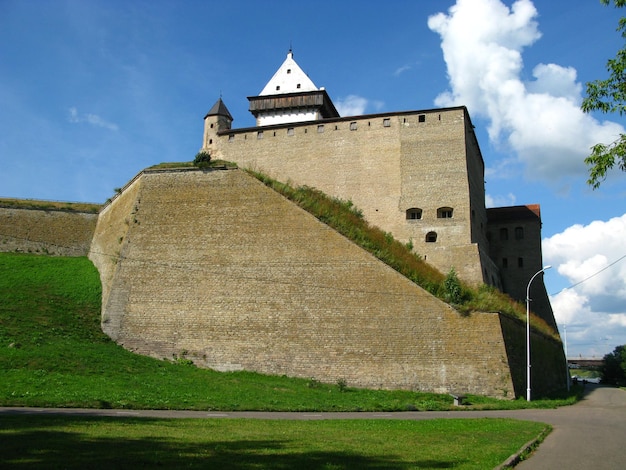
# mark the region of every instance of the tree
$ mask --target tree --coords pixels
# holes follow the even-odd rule
[[[598,80],[587,83],[586,96],[583,101],[581,107],[584,112],[600,111],[604,113],[619,113],[620,117],[626,113],[626,45],[618,51],[615,58],[607,61],[607,69],[610,75],[607,80]],[[593,146],[591,154],[585,159],[585,163],[590,166],[588,183],[593,189],[597,189],[606,178],[608,171],[616,166],[626,172],[626,134],[621,134],[614,142],[607,144],[600,143]],[[621,32],[621,36],[626,40],[626,18],[621,17],[616,31]],[[612,0],[616,7],[626,7],[626,0]],[[611,0],[599,0],[602,4],[609,5]]]
[[[626,384],[626,345],[616,346],[613,352],[604,356],[604,363],[601,370],[603,381],[606,383],[619,385]]]

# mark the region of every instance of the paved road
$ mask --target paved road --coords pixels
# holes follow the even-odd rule
[[[47,409],[37,408],[0,408],[0,414],[59,414],[172,418],[243,418],[305,420],[343,419],[395,419],[418,420],[445,418],[503,417],[544,422],[551,424],[554,429],[530,459],[517,465],[516,470],[540,470],[577,469],[614,470],[626,468],[626,392],[616,388],[588,385],[588,392],[583,400],[574,406],[550,410],[476,411],[367,413],[358,412],[350,413],[226,412],[150,410]]]

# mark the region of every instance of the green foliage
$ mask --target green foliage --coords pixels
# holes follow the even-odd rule
[[[463,299],[462,285],[454,269],[452,267],[444,280],[444,288],[446,300],[452,304],[460,304]]]
[[[206,168],[210,166],[211,160],[211,155],[206,151],[202,151],[198,153],[197,153],[195,157],[193,162],[194,166],[196,166],[200,168]]]
[[[606,383],[616,385],[626,385],[626,345],[616,346],[613,352],[604,356],[604,363],[601,369],[602,380]]]
[[[580,108],[585,112],[599,111],[603,113],[617,113],[622,116],[626,111],[626,46],[616,52],[616,58],[608,60],[607,67],[609,78],[587,83],[586,95]],[[590,167],[588,183],[593,189],[597,189],[606,178],[608,171],[616,166],[623,171],[626,171],[626,135],[622,134],[617,140],[609,144],[599,143],[593,146],[591,155],[585,159],[585,163]],[[617,31],[621,32],[622,37],[626,40],[626,18],[622,17],[619,21]],[[626,0],[612,0],[617,8],[626,6]],[[605,5],[609,5],[611,0],[600,0]]]

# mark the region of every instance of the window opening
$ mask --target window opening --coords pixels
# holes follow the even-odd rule
[[[453,216],[453,209],[449,207],[442,207],[437,209],[437,217],[440,218],[452,218]]]
[[[437,241],[437,233],[435,232],[431,232],[427,233],[425,240],[428,243],[433,243]]]
[[[409,220],[418,220],[422,218],[422,209],[418,208],[411,208],[406,211],[406,219]]]
[[[418,122],[425,122],[426,118],[427,117],[423,114],[418,116]]]
[[[389,118],[385,118],[384,120],[383,118],[383,123],[384,127],[390,127],[391,123],[390,124],[390,120]]]
[[[508,229],[506,228],[501,228],[499,232],[500,236],[500,240],[505,241],[509,240],[508,239]]]
[[[520,226],[515,228],[515,238],[516,240],[520,240],[524,239],[524,228]]]

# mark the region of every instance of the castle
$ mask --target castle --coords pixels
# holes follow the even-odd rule
[[[369,222],[392,234],[396,239],[413,245],[415,252],[444,273],[453,268],[464,281],[474,284],[490,284],[524,303],[526,283],[542,266],[540,209],[538,205],[485,209],[484,163],[467,109],[463,107],[340,117],[325,89],[316,87],[295,61],[291,49],[286,59],[258,96],[249,97],[250,111],[256,118],[256,128],[232,129],[233,118],[220,97],[204,118],[203,150],[218,158],[237,163],[241,167],[257,169],[278,180],[317,188],[328,194],[355,203]],[[542,281],[532,286],[533,310],[555,329],[557,325]]]
[[[526,324],[493,311],[463,316],[239,168],[202,169],[193,168],[147,169],[137,175],[96,214],[71,214],[61,211],[0,208],[4,251],[27,248],[55,252],[55,246],[72,245],[58,254],[87,255],[99,270],[102,286],[102,330],[129,350],[161,358],[186,356],[199,366],[225,371],[248,370],[334,382],[341,380],[352,386],[472,393],[508,398],[523,395],[525,384]],[[326,90],[316,87],[294,60],[292,51],[259,95],[248,98],[257,126],[235,130],[231,114],[220,97],[205,117],[202,150],[242,167],[258,170],[278,180],[315,187],[332,196],[352,201],[368,220],[403,242],[412,243],[416,253],[445,273],[452,268],[468,283],[492,285],[523,300],[527,281],[541,266],[541,219],[538,205],[485,209],[483,161],[467,110],[463,107],[340,117]],[[567,373],[561,342],[534,330],[531,334],[533,358],[542,365],[533,369],[533,391],[540,394],[564,387]],[[553,326],[555,321],[541,280],[531,292],[533,311]]]

